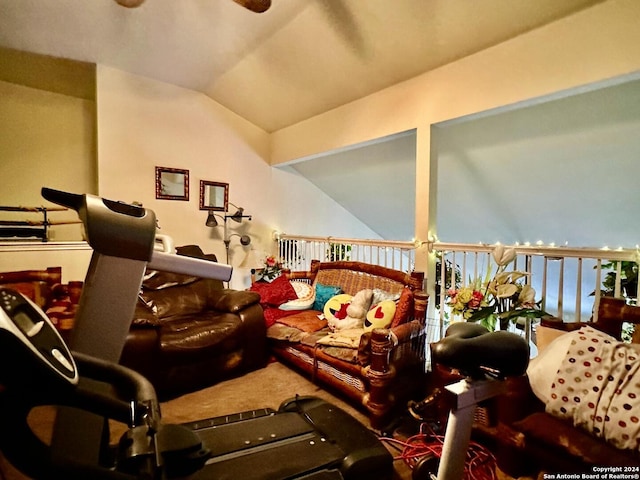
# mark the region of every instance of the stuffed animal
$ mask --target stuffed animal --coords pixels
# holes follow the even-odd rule
[[[352,299],[346,311],[347,315],[347,320],[358,324],[354,327],[349,328],[357,328],[362,327],[368,311],[372,304],[373,298],[373,290],[369,289],[365,289],[358,292]]]

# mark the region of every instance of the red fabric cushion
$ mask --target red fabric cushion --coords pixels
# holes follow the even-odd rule
[[[275,324],[279,320],[282,318],[300,313],[303,311],[288,310],[290,311],[282,310],[275,308],[264,308],[264,316],[266,327],[268,328]]]
[[[288,279],[284,276],[281,276],[269,283],[263,282],[256,282],[251,285],[250,290],[258,293],[261,298],[260,302],[264,308],[271,307],[277,307],[286,302],[298,298],[295,290]]]
[[[414,306],[414,300],[413,293],[409,287],[404,287],[401,293],[400,299],[398,300],[393,320],[391,324],[392,328],[405,323],[409,319],[413,312]]]

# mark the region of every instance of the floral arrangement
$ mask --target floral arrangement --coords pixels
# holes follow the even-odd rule
[[[501,329],[505,329],[510,321],[514,321],[518,318],[539,318],[548,314],[540,309],[540,302],[535,301],[536,292],[530,285],[520,282],[530,274],[525,272],[515,271],[506,271],[506,267],[516,258],[515,249],[497,245],[491,253],[497,266],[496,274],[491,278],[489,266],[485,280],[476,279],[467,286],[449,289],[447,293],[449,297],[447,304],[451,309],[452,314],[461,316],[467,321],[478,321],[492,332],[496,327],[499,321]]]
[[[270,282],[279,277],[282,271],[281,265],[276,260],[275,256],[271,255],[265,258],[264,263],[265,266],[259,271],[259,279],[263,281]]]

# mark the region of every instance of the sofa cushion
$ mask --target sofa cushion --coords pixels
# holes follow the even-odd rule
[[[277,340],[285,341],[295,343],[301,342],[309,333],[304,332],[297,328],[283,324],[279,323],[275,323],[267,329],[267,337],[272,339]]]
[[[192,283],[156,290],[143,289],[139,297],[146,306],[151,309],[160,320],[172,317],[177,315],[194,314],[198,313],[206,309],[209,290],[209,286],[206,280],[199,280]]]
[[[197,315],[187,315],[174,318],[169,322],[164,322],[160,330],[160,350],[167,359],[174,358],[175,360],[188,358],[192,359],[199,358],[205,355],[210,355],[213,351],[217,354],[237,348],[242,342],[243,329],[241,327],[242,322],[237,315],[227,313],[203,312]]]
[[[345,347],[355,349],[357,349],[360,343],[360,339],[364,332],[364,329],[346,329],[335,332],[331,332],[317,341],[317,344],[338,347]]]
[[[301,311],[289,316],[277,320],[278,323],[299,329],[300,330],[308,333],[315,332],[327,327],[327,322],[325,318],[321,318],[320,312],[313,310],[304,310],[306,311]]]

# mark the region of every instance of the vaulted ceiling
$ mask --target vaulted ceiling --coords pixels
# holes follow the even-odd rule
[[[111,0],[0,0],[0,46],[107,65],[202,92],[267,131],[277,130],[491,46],[595,4],[603,0],[273,0],[271,9],[258,15],[229,0],[147,0],[137,8],[126,8]]]
[[[137,8],[126,8],[111,0],[0,0],[0,46],[20,50],[105,65],[201,92],[270,133],[332,109],[412,77],[487,48],[604,1],[598,0],[274,0],[270,9],[257,15],[231,0],[146,0]],[[413,134],[395,138],[389,146],[377,144],[292,166],[384,238],[406,240],[412,238],[414,202],[415,171]],[[389,183],[390,162],[395,162],[394,183]],[[344,188],[358,178],[362,189]],[[398,221],[388,222],[388,211]],[[328,161],[342,168],[330,168]],[[314,162],[325,162],[320,169]]]

